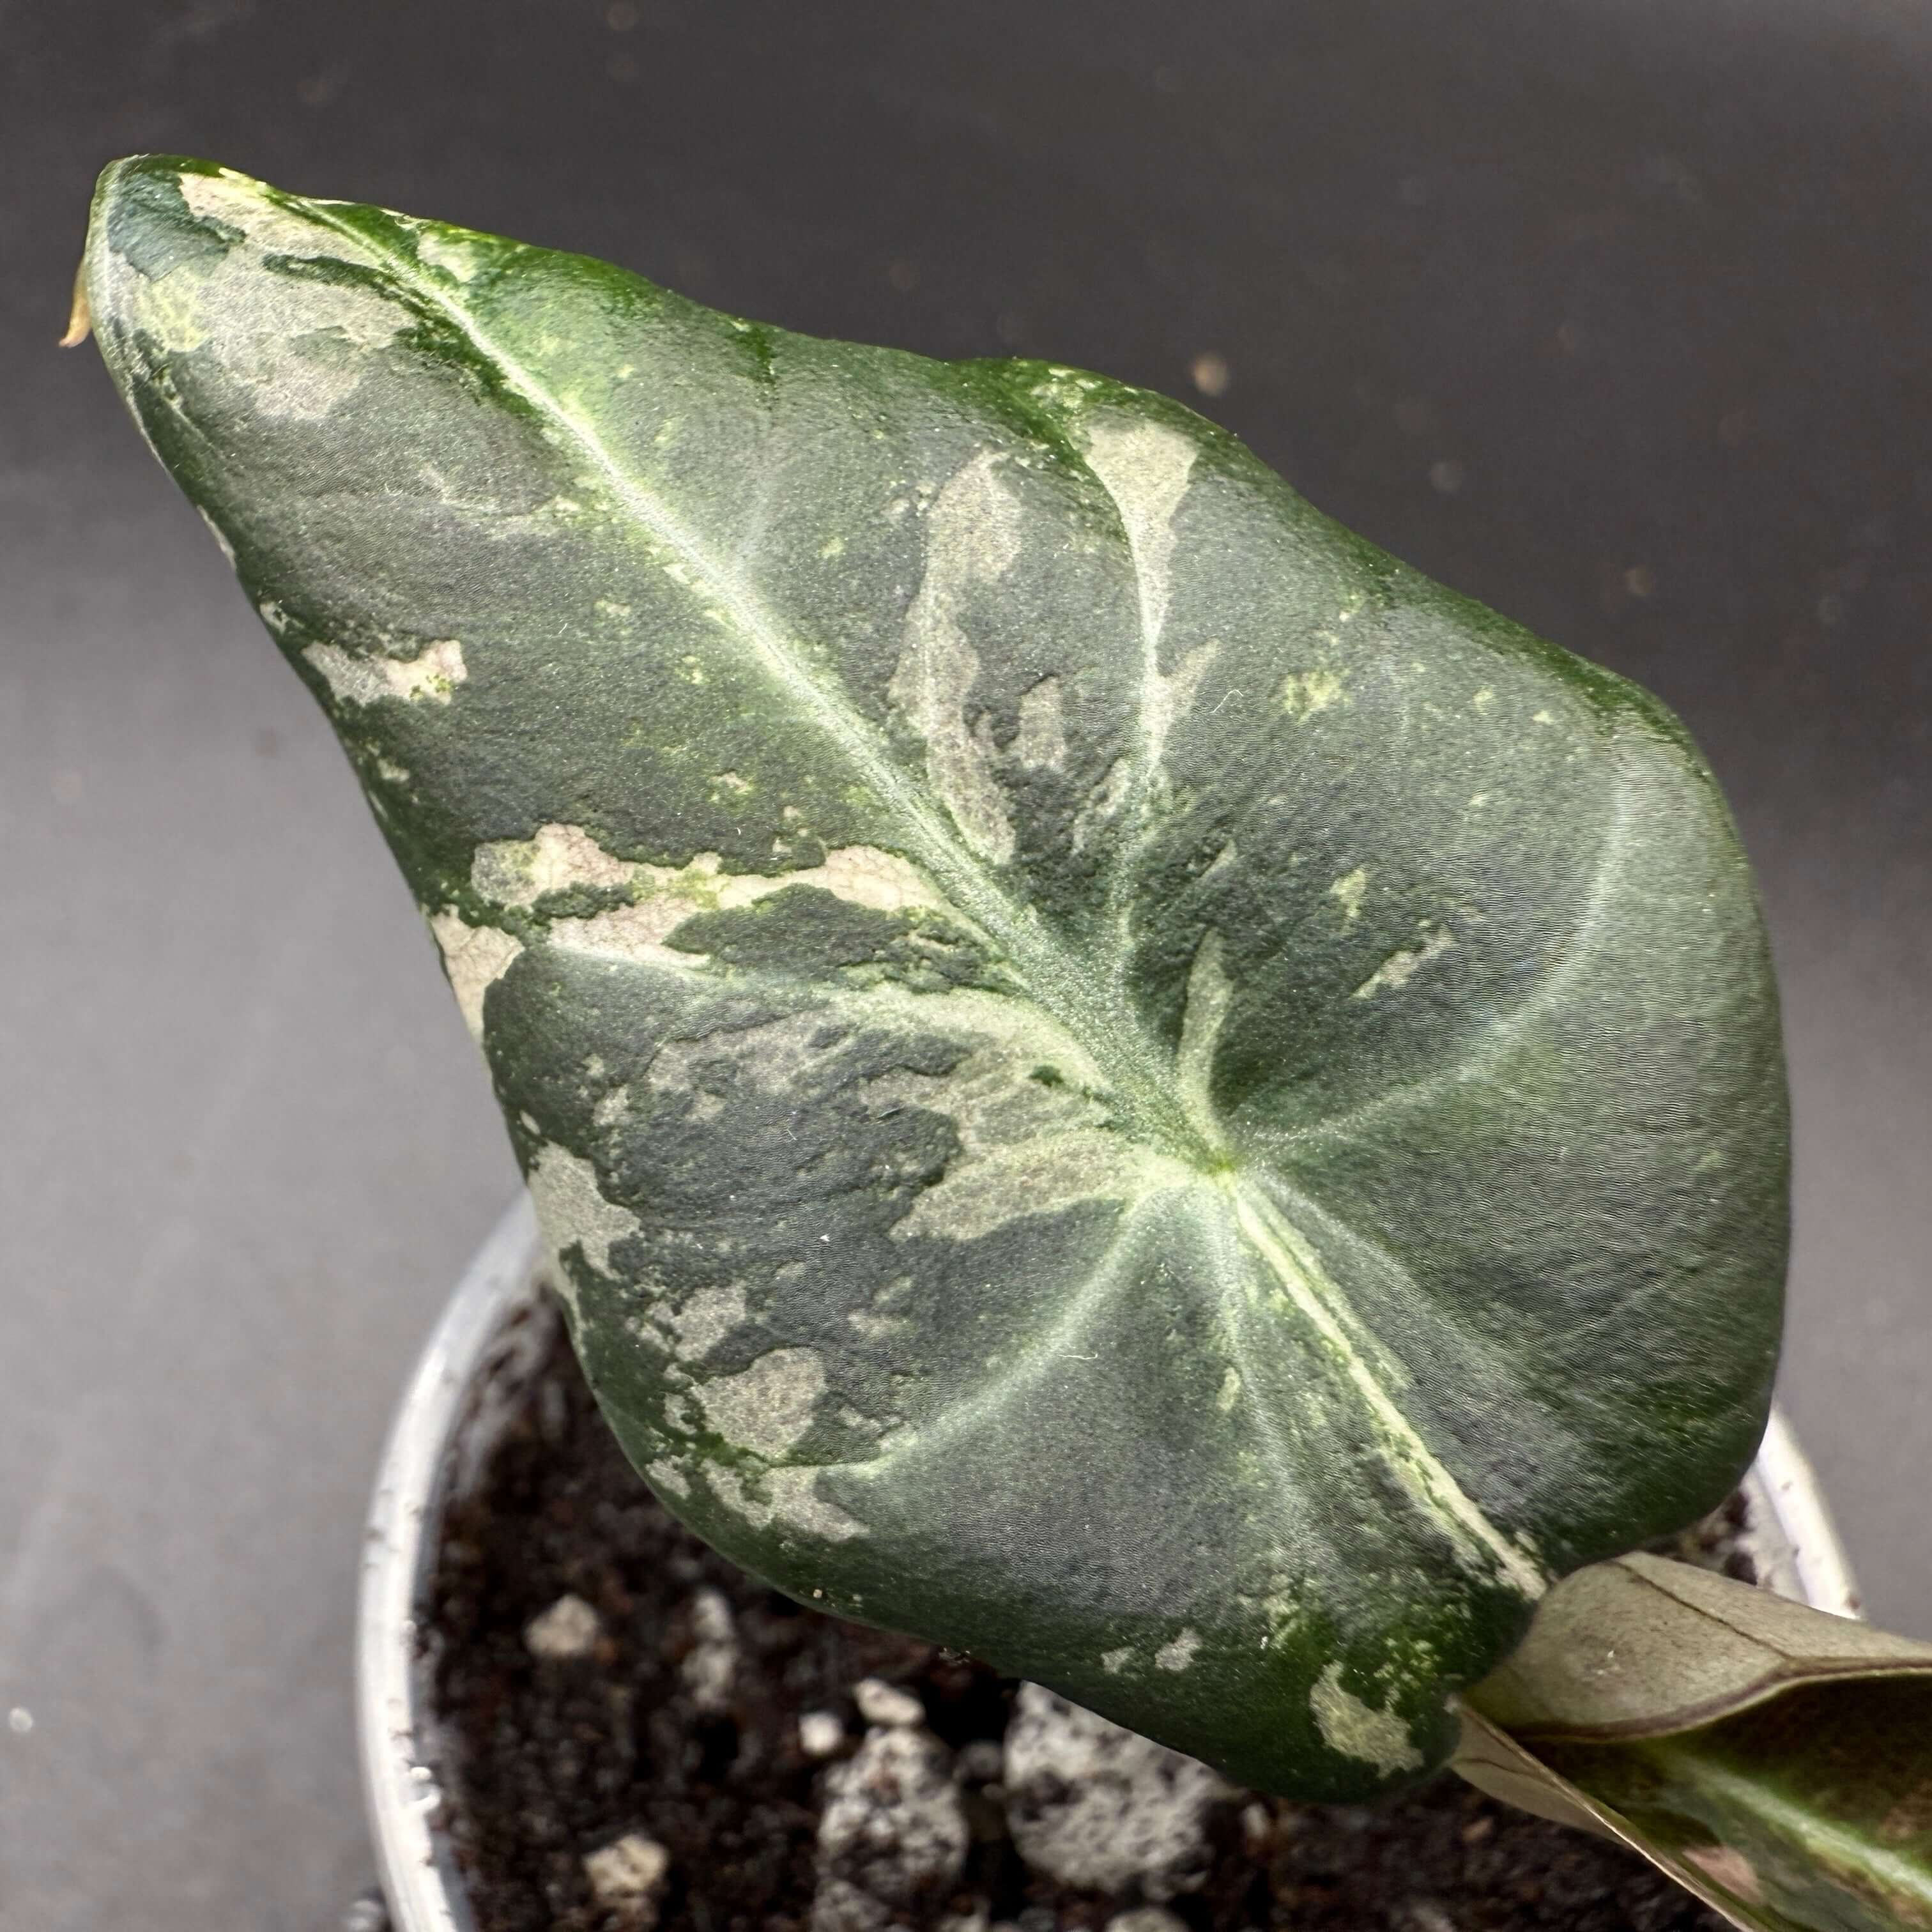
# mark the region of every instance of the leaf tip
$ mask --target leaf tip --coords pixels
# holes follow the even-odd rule
[[[80,346],[88,339],[92,332],[92,320],[86,283],[86,265],[84,261],[76,270],[73,286],[70,314],[65,332],[56,346],[64,349]]]

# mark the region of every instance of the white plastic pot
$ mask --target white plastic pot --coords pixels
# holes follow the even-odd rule
[[[555,1319],[538,1287],[543,1250],[526,1198],[506,1213],[464,1274],[426,1348],[400,1408],[384,1453],[365,1538],[357,1633],[357,1702],[364,1794],[382,1883],[397,1932],[476,1932],[464,1886],[441,1824],[440,1750],[430,1668],[419,1642],[446,1507],[476,1481],[522,1389],[544,1358]],[[1759,1455],[1742,1486],[1750,1508],[1745,1539],[1762,1580],[1781,1593],[1840,1615],[1858,1615],[1855,1585],[1812,1473],[1781,1417],[1774,1412]]]

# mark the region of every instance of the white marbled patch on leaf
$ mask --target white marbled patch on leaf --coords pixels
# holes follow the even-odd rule
[[[306,258],[343,254],[340,238],[283,208],[253,178],[224,169],[212,176],[185,172],[178,179],[182,197],[191,212],[201,219],[214,220],[235,230],[262,253]]]
[[[614,1243],[640,1232],[641,1226],[634,1214],[608,1200],[598,1188],[596,1169],[591,1163],[554,1142],[541,1148],[526,1177],[545,1241],[559,1259],[560,1280],[568,1294],[569,1276],[562,1259],[572,1246],[580,1250],[587,1264],[600,1274],[611,1274],[610,1249]]]
[[[787,1454],[809,1428],[817,1402],[826,1386],[824,1364],[816,1349],[791,1347],[772,1349],[737,1374],[714,1377],[697,1385],[694,1390],[710,1426],[730,1444],[769,1460]]]
[[[337,700],[367,706],[386,698],[449,704],[456,686],[466,681],[468,675],[460,642],[454,639],[429,642],[412,658],[396,658],[380,652],[352,652],[334,644],[317,643],[304,646],[302,656],[323,676]]]
[[[1030,769],[1062,770],[1068,752],[1064,726],[1061,680],[1050,675],[1030,688],[1020,699],[1018,730],[1014,748],[1022,764]]]
[[[970,460],[941,488],[928,515],[926,568],[920,588],[905,616],[902,650],[887,693],[892,704],[925,742],[927,778],[969,844],[983,856],[1003,864],[1014,854],[1016,838],[987,746],[968,717],[968,701],[979,672],[980,659],[962,625],[968,596],[975,587],[998,581],[1019,555],[1023,524],[1020,505],[996,476],[999,453],[988,451]]]
[[[1335,880],[1329,888],[1329,894],[1342,905],[1346,926],[1353,926],[1360,916],[1362,904],[1367,888],[1369,876],[1366,868],[1358,867]]]
[[[442,953],[447,976],[471,1036],[480,1042],[482,1035],[484,998],[489,986],[501,976],[524,949],[522,940],[494,927],[469,926],[450,908],[430,916],[429,925]]]
[[[1139,605],[1142,656],[1142,784],[1146,784],[1160,764],[1174,724],[1186,713],[1220,646],[1212,639],[1197,646],[1171,671],[1162,670],[1160,647],[1171,602],[1173,558],[1178,540],[1174,521],[1189,484],[1198,452],[1192,440],[1178,431],[1159,422],[1115,421],[1096,424],[1089,436],[1084,453],[1088,464],[1114,502],[1126,536],[1135,570]]]
[[[1328,1665],[1309,1694],[1310,1708],[1324,1742],[1339,1754],[1372,1766],[1385,1777],[1421,1769],[1425,1760],[1398,1714],[1391,1711],[1376,1709],[1355,1696],[1342,1685],[1342,1666],[1338,1660]]]
[[[760,1471],[758,1480],[763,1495],[754,1494],[752,1485],[736,1471],[720,1463],[706,1462],[703,1473],[721,1500],[754,1529],[765,1532],[776,1524],[826,1541],[842,1543],[868,1534],[866,1526],[822,1496],[816,1486],[822,1470],[813,1466],[776,1466]]]
[[[1198,452],[1190,439],[1164,424],[1147,422],[1105,422],[1094,427],[1084,450],[1087,463],[1112,496],[1118,510],[1133,556],[1139,585],[1143,633],[1150,648],[1157,640],[1164,626],[1170,597],[1172,564],[1177,539],[1172,522],[1191,476]]]
[[[220,255],[182,259],[154,277],[110,248],[90,256],[89,277],[106,284],[94,290],[93,310],[148,335],[165,356],[184,356],[208,350],[223,372],[249,389],[251,406],[263,416],[310,421],[327,415],[357,388],[370,360],[414,320],[406,304],[359,282],[296,276],[267,266],[264,257],[320,259],[379,271],[377,257],[353,240],[283,208],[260,184],[226,171],[215,176],[184,172],[178,185],[189,211],[236,237]]]
[[[973,1047],[950,1072],[935,1076],[902,1069],[867,1082],[864,1096],[874,1110],[911,1106],[936,1113],[950,1122],[961,1145],[940,1179],[924,1188],[893,1231],[896,1239],[937,1234],[960,1240],[975,1239],[1011,1221],[1094,1199],[1130,1201],[1192,1179],[1190,1172],[1111,1125],[1108,1109],[1088,1091],[1101,1084],[1088,1057],[1057,1028],[991,996],[956,993],[922,997],[919,1016],[940,1027],[955,1016],[979,1022]],[[1034,1076],[1044,1066],[1060,1076],[1056,1084]]]
[[[1202,1641],[1198,1634],[1190,1628],[1184,1628],[1173,1640],[1156,1651],[1154,1661],[1159,1669],[1177,1673],[1186,1671],[1191,1665]]]
[[[1400,950],[1387,958],[1369,978],[1356,987],[1352,997],[1359,1000],[1373,998],[1384,988],[1398,989],[1406,985],[1423,965],[1455,947],[1454,935],[1444,928],[1424,926],[1420,944],[1415,947]]]
[[[530,840],[490,842],[477,846],[472,856],[470,882],[480,896],[506,908],[527,908],[546,894],[578,886],[620,887],[628,886],[638,869],[608,854],[580,826],[553,824],[543,825]]]
[[[741,1283],[710,1284],[693,1291],[676,1310],[661,1304],[652,1312],[653,1323],[668,1337],[674,1352],[682,1361],[697,1361],[748,1318],[746,1292]]]
[[[486,842],[474,849],[470,883],[480,896],[506,908],[526,911],[548,895],[582,888],[628,893],[632,902],[589,915],[554,920],[548,929],[550,942],[573,951],[689,969],[702,957],[665,944],[680,926],[698,914],[738,909],[792,886],[824,890],[846,902],[886,912],[940,908],[943,902],[917,869],[898,855],[871,847],[853,846],[831,850],[820,866],[773,874],[727,873],[716,852],[700,852],[681,867],[622,860],[607,850],[580,825],[544,824],[529,839]]]
[[[671,948],[662,943],[695,909],[658,899],[602,911],[587,917],[560,919],[551,922],[547,934],[550,943],[565,950],[602,958],[659,964],[687,970],[701,963],[702,956]]]
[[[424,226],[416,230],[415,238],[418,259],[462,284],[469,283],[478,274],[485,259],[481,249],[474,244],[453,236],[442,235],[432,227]]]
[[[1342,678],[1332,670],[1318,668],[1286,674],[1276,694],[1281,708],[1290,718],[1300,722],[1342,702],[1346,693]]]

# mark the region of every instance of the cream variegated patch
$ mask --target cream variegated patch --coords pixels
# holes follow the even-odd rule
[[[751,1482],[731,1468],[714,1462],[706,1464],[704,1474],[720,1498],[752,1528],[764,1532],[776,1526],[831,1543],[846,1542],[867,1534],[866,1526],[820,1494],[818,1484],[822,1472],[813,1466],[774,1466],[760,1471],[757,1480],[764,1494],[755,1493]]]
[[[575,1300],[563,1259],[572,1248],[579,1248],[586,1263],[600,1275],[612,1274],[610,1250],[614,1243],[641,1232],[636,1214],[608,1199],[601,1191],[593,1164],[554,1142],[541,1147],[527,1171],[526,1180],[546,1242],[559,1259],[559,1280],[568,1298]]]
[[[1019,704],[1019,726],[1014,749],[1022,764],[1028,768],[1060,770],[1064,768],[1067,752],[1061,680],[1049,675],[1023,693]]]
[[[430,916],[429,924],[443,957],[446,974],[472,1038],[482,1040],[484,998],[490,986],[499,980],[524,949],[522,940],[494,927],[469,926],[450,908]]]
[[[711,1378],[695,1385],[694,1393],[710,1426],[731,1444],[771,1461],[782,1456],[794,1448],[810,1426],[816,1406],[826,1388],[825,1365],[818,1350],[800,1346],[770,1350],[739,1373]]]
[[[456,686],[466,680],[468,674],[460,640],[439,640],[427,644],[411,658],[394,657],[379,651],[351,652],[334,644],[314,643],[303,648],[302,658],[322,674],[336,700],[364,707],[385,699],[449,704]]]
[[[485,257],[479,246],[456,235],[441,233],[426,224],[416,231],[416,250],[418,259],[463,284],[472,281],[484,265]]]
[[[1197,454],[1194,442],[1177,430],[1154,422],[1108,420],[1096,423],[1088,437],[1084,452],[1087,463],[1114,500],[1136,565],[1144,642],[1150,650],[1164,628],[1171,595],[1172,562],[1178,539],[1173,520],[1191,476]]]
[[[266,254],[310,257],[322,255],[341,256],[344,252],[340,238],[284,208],[255,180],[234,171],[223,170],[212,175],[184,172],[179,178],[180,193],[188,208],[198,218],[216,221],[238,232],[251,244]]]
[[[951,1072],[935,1076],[901,1070],[866,1082],[866,1098],[875,1109],[916,1107],[938,1114],[952,1124],[961,1149],[939,1180],[923,1190],[893,1232],[900,1240],[933,1234],[962,1240],[976,1239],[1017,1218],[1058,1211],[1084,1200],[1130,1201],[1192,1180],[1191,1170],[1112,1125],[1097,1070],[1070,1037],[1035,1012],[994,996],[960,992],[923,997],[908,1017],[972,1043]]]
[[[477,847],[472,856],[470,883],[481,896],[505,908],[526,908],[544,895],[582,886],[604,889],[629,886],[639,870],[606,853],[589,833],[579,826],[552,824],[543,825],[530,840],[490,842]]]
[[[987,742],[974,728],[968,705],[980,661],[964,628],[966,601],[975,588],[998,582],[1019,555],[1022,524],[1020,506],[998,476],[999,453],[988,451],[972,459],[941,487],[927,516],[925,574],[905,618],[902,653],[888,692],[893,705],[925,742],[927,778],[962,836],[977,854],[999,863],[1012,858],[1015,835]]]
[[[1172,1672],[1184,1672],[1190,1667],[1203,1640],[1197,1632],[1190,1628],[1184,1628],[1171,1640],[1156,1651],[1154,1660],[1157,1668]]]
[[[1318,668],[1286,674],[1278,690],[1278,700],[1282,710],[1290,717],[1300,722],[1342,702],[1346,694],[1342,679],[1331,670]]]
[[[1328,1665],[1309,1694],[1310,1709],[1324,1742],[1339,1754],[1371,1766],[1387,1777],[1422,1768],[1426,1761],[1399,1715],[1390,1710],[1378,1710],[1355,1696],[1342,1685],[1343,1665],[1338,1660]]]
[[[608,852],[581,826],[556,824],[544,825],[529,839],[488,842],[475,848],[470,883],[479,896],[508,910],[528,910],[548,896],[579,888],[626,893],[632,902],[591,915],[556,919],[549,925],[551,941],[572,950],[688,967],[694,956],[666,947],[664,943],[685,920],[697,914],[738,910],[790,887],[825,890],[846,902],[884,912],[940,908],[944,902],[917,868],[896,854],[867,846],[832,849],[819,866],[770,874],[728,872],[718,854],[704,851],[677,868],[624,860]]]
[[[1345,925],[1353,926],[1359,918],[1369,882],[1369,874],[1366,868],[1357,867],[1348,873],[1336,878],[1329,887],[1329,894],[1342,907]]]
[[[405,304],[362,282],[263,272],[262,256],[336,260],[366,271],[379,266],[374,254],[332,229],[290,212],[248,178],[225,172],[214,176],[184,172],[178,185],[190,211],[238,237],[219,254],[178,260],[158,275],[150,275],[112,248],[90,255],[94,310],[146,332],[167,354],[186,355],[207,350],[226,374],[248,387],[254,407],[266,417],[312,421],[327,415],[358,387],[373,356],[386,347],[413,320]]]
[[[1453,934],[1444,927],[1424,926],[1420,942],[1414,947],[1400,950],[1386,958],[1370,976],[1354,988],[1352,998],[1360,1000],[1372,998],[1385,989],[1398,989],[1407,984],[1424,964],[1454,948],[1456,942]]]
[[[681,1361],[692,1362],[699,1360],[747,1318],[748,1306],[743,1285],[736,1282],[712,1284],[693,1291],[676,1310],[660,1303],[652,1311],[652,1324],[668,1338],[674,1354]]]

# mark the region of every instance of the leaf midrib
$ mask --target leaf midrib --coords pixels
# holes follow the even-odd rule
[[[620,464],[593,428],[488,331],[468,309],[392,249],[311,202],[303,208],[322,225],[384,262],[398,280],[454,325],[534,412],[564,430],[653,547],[668,552],[704,584],[765,668],[844,752],[893,818],[912,828],[915,848],[956,907],[996,940],[1015,967],[1025,991],[1082,1040],[1148,1136],[1164,1150],[1206,1174],[1226,1168],[1227,1155],[1204,1140],[1167,1089],[1161,1050],[1135,1017],[1126,1019],[1030,908],[1018,904],[985,870],[878,740],[875,730],[812,674],[805,652],[754,591],[649,487]]]
[[[1279,1210],[1238,1172],[1231,1153],[1205,1139],[1171,1090],[1166,1056],[1136,1016],[1121,1024],[1120,1000],[1098,986],[1028,908],[1016,903],[950,829],[878,740],[875,730],[814,677],[802,650],[759,598],[648,486],[622,466],[590,424],[485,329],[466,308],[394,250],[311,202],[302,212],[386,265],[398,283],[448,320],[535,413],[564,430],[654,548],[667,551],[706,585],[766,668],[837,743],[888,808],[914,830],[918,852],[955,904],[1004,948],[1025,991],[1081,1041],[1151,1143],[1228,1190],[1237,1226],[1339,1358],[1412,1492],[1457,1541],[1476,1546],[1525,1595],[1539,1594],[1546,1581],[1540,1569],[1493,1526],[1424,1441],[1348,1336],[1356,1318],[1300,1266],[1282,1262]]]

